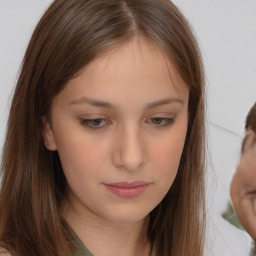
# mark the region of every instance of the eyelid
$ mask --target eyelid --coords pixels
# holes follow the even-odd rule
[[[176,114],[168,113],[154,113],[156,114],[152,114],[147,117],[147,119],[156,118],[170,119],[174,119],[176,118]]]
[[[107,128],[108,126],[112,124],[112,121],[108,118],[102,116],[88,115],[79,118],[81,125],[88,129],[95,131]],[[174,124],[176,116],[176,114],[166,113],[156,113],[151,115],[146,118],[145,123],[150,125],[156,128],[162,128],[169,127]],[[159,119],[159,123],[155,120]],[[93,124],[93,122],[96,122],[96,123]]]

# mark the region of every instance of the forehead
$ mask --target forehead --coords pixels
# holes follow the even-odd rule
[[[249,129],[246,130],[246,133],[242,143],[242,153],[244,153],[250,149],[255,147],[256,149],[256,134],[253,130],[249,128]]]
[[[144,93],[145,97],[153,90],[157,92],[168,90],[172,89],[177,95],[184,96],[187,94],[188,88],[168,56],[157,46],[153,43],[144,39],[135,36],[133,39],[106,52],[102,55],[94,60],[78,72],[76,76],[68,82],[68,85],[82,83],[90,84],[90,92],[100,94],[105,94],[106,89],[109,93],[112,89],[113,93],[117,92],[120,88],[129,86],[131,92],[135,89],[139,90],[140,93]]]

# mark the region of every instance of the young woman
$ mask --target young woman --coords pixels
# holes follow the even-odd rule
[[[114,255],[176,256],[203,255],[204,229],[204,76],[199,52],[195,39],[187,22],[177,8],[168,0],[55,0],[41,19],[34,32],[25,55],[22,68],[12,102],[2,160],[2,183],[0,197],[0,243],[3,255],[26,256]]]

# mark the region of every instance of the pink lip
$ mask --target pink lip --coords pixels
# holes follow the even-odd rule
[[[151,183],[140,181],[137,181],[133,182],[124,182],[112,183],[104,184],[106,188],[112,192],[113,193],[121,197],[127,198],[131,198],[136,197],[143,193],[147,188],[150,184]]]

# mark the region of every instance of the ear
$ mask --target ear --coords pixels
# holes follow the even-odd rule
[[[51,125],[48,119],[44,116],[42,118],[43,127],[42,134],[45,146],[48,150],[53,151],[57,150],[57,147],[53,133]]]

